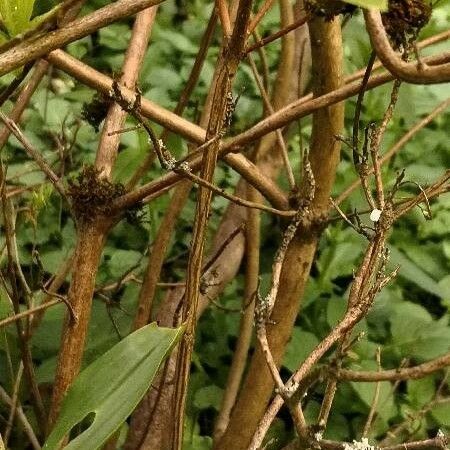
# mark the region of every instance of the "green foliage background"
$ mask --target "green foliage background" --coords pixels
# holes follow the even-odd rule
[[[380,345],[383,368],[397,368],[406,359],[412,363],[420,363],[450,350],[450,198],[447,194],[432,204],[433,221],[426,221],[418,208],[395,226],[390,239],[392,265],[401,264],[400,277],[382,292],[369,315],[356,329],[365,335],[352,349],[350,367],[376,370],[375,351]],[[17,229],[20,257],[27,277],[38,285],[39,277],[54,274],[73,248],[75,240],[74,226],[65,207],[15,139],[10,138],[4,157],[8,163],[8,178],[18,186],[36,186],[35,191],[23,195]],[[298,321],[284,360],[283,375],[288,376],[343,314],[348,286],[364,246],[363,241],[347,226],[338,221],[324,233]],[[161,5],[152,33],[151,43],[142,71],[140,86],[145,96],[167,108],[173,108],[190,72],[200,39],[213,5],[202,0],[179,2],[169,0]],[[27,136],[49,162],[59,165],[54,136],[71,140],[76,129],[76,142],[66,162],[68,176],[74,176],[83,165],[93,162],[99,135],[81,119],[82,104],[91,100],[93,92],[55,69],[49,81],[43,83],[26,111],[23,126]],[[188,427],[186,449],[210,449],[213,423],[218,410],[238,330],[239,315],[212,308],[200,320],[188,408]],[[412,416],[402,432],[410,438],[419,439],[440,429],[450,431],[450,402],[434,405],[433,400],[443,373],[398,384],[382,383],[377,417],[372,432],[375,437]],[[118,280],[131,269],[143,272],[148,259],[148,252],[169,201],[166,194],[145,208],[145,219],[139,224],[120,223],[109,236],[96,283],[104,285]],[[397,170],[406,168],[406,178],[425,185],[437,178],[450,164],[449,140],[450,116],[448,111],[416,136],[384,169],[385,180],[392,183]],[[105,304],[98,296],[94,300],[85,364],[93,361],[118,342],[120,336],[129,334],[139,288],[138,284],[130,283],[112,295],[110,304]],[[375,388],[373,383],[341,383],[325,437],[350,440],[358,436],[370,408]],[[109,26],[90,37],[69,45],[68,51],[101,71],[112,74],[119,72],[130,34],[131,20]],[[399,103],[386,135],[384,146],[387,150],[414,124],[448,96],[448,85],[414,86],[401,86]],[[39,383],[50,383],[53,379],[64,307],[57,306],[48,310],[32,342]],[[192,194],[180,218],[161,279],[166,282],[183,280],[194,212],[195,194]],[[234,91],[243,92],[237,106],[231,132],[236,134],[261,118],[261,102],[249,68],[243,63],[238,75]],[[369,42],[359,14],[345,26],[345,69],[348,74],[364,66],[369,56]],[[124,133],[114,179],[125,183],[148,151],[147,137],[141,132]],[[219,38],[217,33],[186,115],[192,121],[197,117],[209,86],[218,52]],[[263,214],[262,231],[262,279],[268,283],[272,259],[278,243],[274,231],[284,225],[276,218]],[[390,94],[390,85],[367,93],[362,116],[363,123],[381,119]],[[11,389],[5,350],[9,346],[15,363],[18,359],[14,326],[0,330],[0,384]],[[450,19],[450,1],[438,2],[431,21],[420,37],[425,37],[444,30]],[[349,150],[344,147],[335,189],[337,195],[356,178]],[[239,274],[219,299],[227,307],[239,308],[243,294],[243,277]],[[293,434],[289,420],[278,419],[270,433],[278,438],[270,448],[276,449]],[[224,165],[218,165],[215,182],[231,192],[239,176]],[[213,234],[228,202],[216,196],[209,234]],[[277,31],[279,12],[276,5],[265,17],[260,32]],[[322,392],[318,391],[308,396],[306,414],[309,419],[316,417]],[[279,42],[266,47],[273,82],[279,54]],[[299,166],[299,135],[294,135],[289,144],[293,165]],[[186,143],[172,134],[168,144],[175,154],[186,152]],[[346,202],[345,209],[365,208],[361,193],[357,192]],[[356,99],[346,102],[346,127],[350,135]],[[301,121],[301,138],[307,146],[311,127],[310,118]],[[13,313],[0,290],[0,319]],[[36,16],[52,7],[50,0],[37,4]],[[162,173],[155,165],[145,177],[149,181]],[[449,47],[445,42],[423,53],[436,53]],[[92,0],[86,10],[105,5],[108,1]],[[37,250],[44,273],[31,255]],[[11,448],[20,448],[20,435],[16,435]],[[7,86],[12,76],[2,77],[0,83]],[[21,393],[25,406],[28,393]],[[448,386],[441,393],[449,397]],[[31,408],[25,411],[33,421]],[[280,178],[280,184],[287,186],[286,180]]]

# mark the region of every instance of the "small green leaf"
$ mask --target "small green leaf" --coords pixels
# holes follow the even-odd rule
[[[223,390],[215,385],[211,385],[200,388],[195,394],[193,403],[196,408],[201,409],[205,409],[211,407],[219,411],[220,407],[221,400],[223,395]]]
[[[450,426],[450,403],[441,403],[443,404],[438,404],[433,407],[431,411],[431,414],[433,418],[439,425],[444,426]]]
[[[387,421],[396,413],[394,403],[391,384],[388,382],[381,382],[376,411],[380,418]],[[355,392],[364,403],[368,410],[372,406],[376,389],[376,383],[368,382],[351,382],[350,384]],[[355,370],[368,370],[377,371],[377,364],[373,361],[365,360],[351,367]]]
[[[345,0],[346,3],[348,3],[365,8],[375,8],[384,11],[388,9],[388,1],[386,0]]]
[[[35,0],[0,0],[0,13],[5,26],[10,36],[13,37],[28,29],[30,23],[30,19],[32,14]]]
[[[7,33],[0,33],[0,42],[6,41],[13,37],[30,30],[36,27],[54,13],[58,6],[47,12],[32,19],[31,20],[34,8],[35,0],[0,0],[0,15]]]
[[[404,278],[420,287],[420,288],[441,298],[445,297],[444,296],[443,290],[434,279],[429,276],[426,272],[401,252],[395,248],[391,248],[391,262],[396,265],[400,265],[399,276]]]
[[[390,319],[391,327],[392,343],[384,348],[387,350],[392,350],[396,352],[398,358],[404,357],[413,358],[420,361],[423,361],[440,356],[449,350],[450,346],[450,329],[448,326],[448,320],[445,316],[439,320],[434,320],[428,311],[422,306],[408,302],[403,302],[393,306]]]
[[[94,415],[94,419],[88,429],[71,441],[64,449],[69,450],[94,450],[100,447],[120,426],[126,419],[148,389],[162,362],[182,335],[183,328],[174,329],[160,328],[155,324],[151,324],[136,331],[124,339],[89,366],[78,376],[64,400],[60,416],[52,432],[44,445],[43,450],[57,450],[62,440],[74,426],[82,421],[88,416]]]
[[[407,383],[407,397],[409,402],[414,408],[418,410],[433,399],[435,392],[435,381],[433,377],[424,377],[426,378],[415,380],[409,380]]]
[[[112,276],[116,278],[121,276],[128,271],[137,265],[138,265],[142,257],[142,256],[139,252],[132,250],[114,249],[110,258],[108,262],[109,269]]]
[[[309,332],[301,330],[299,327],[295,327],[290,341],[288,344],[285,356],[282,365],[292,371],[295,371],[319,342],[316,336]]]

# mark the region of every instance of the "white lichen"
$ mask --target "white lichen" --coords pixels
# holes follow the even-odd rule
[[[181,163],[180,162],[179,167],[180,169],[186,172],[191,172],[191,169],[188,163],[186,161]]]
[[[168,170],[174,170],[176,167],[177,162],[175,158],[169,158],[167,159],[162,161],[162,163],[165,169]]]
[[[360,442],[355,440],[354,439],[352,443],[345,443],[344,446],[344,450],[375,450],[375,447],[370,445],[367,438],[362,438]]]
[[[437,433],[436,437],[441,439],[445,439],[446,437],[445,433],[440,429],[439,429]]]
[[[314,433],[314,439],[317,441],[321,441],[323,437],[323,432],[319,432],[321,431]]]
[[[370,215],[370,220],[373,222],[378,222],[381,216],[382,212],[382,211],[376,208],[374,209],[373,209]]]

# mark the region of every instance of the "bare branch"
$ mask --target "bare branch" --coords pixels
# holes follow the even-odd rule
[[[423,84],[441,83],[450,81],[450,62],[445,62],[434,67],[427,65],[422,59],[419,65],[417,62],[409,63],[405,62],[392,48],[383,25],[381,15],[379,11],[372,9],[365,9],[364,14],[367,29],[369,33],[373,47],[376,52],[378,57],[383,64],[395,77],[410,83]],[[444,56],[448,59],[450,55],[448,51]]]

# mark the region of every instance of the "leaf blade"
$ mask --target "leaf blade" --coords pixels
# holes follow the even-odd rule
[[[86,368],[77,378],[65,398],[58,421],[44,445],[43,450],[57,450],[59,444],[72,428],[93,412],[95,417],[90,427],[70,442],[65,448],[68,450],[95,449],[101,446],[120,426],[133,410],[147,390],[161,363],[168,355],[182,334],[183,328],[173,329],[159,328],[154,323],[140,329],[128,336]]]

